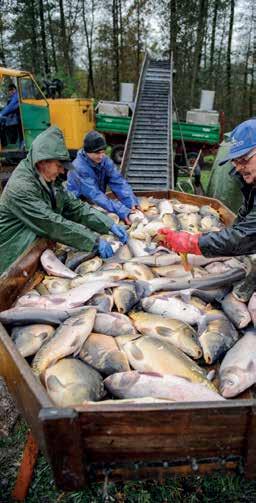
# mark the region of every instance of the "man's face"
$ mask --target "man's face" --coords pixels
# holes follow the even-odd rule
[[[16,91],[16,89],[14,88],[10,89],[8,91],[8,96],[11,97]]]
[[[39,172],[46,182],[54,182],[56,179],[60,174],[64,174],[64,168],[61,162],[57,160],[48,160],[46,161],[41,161],[37,164],[37,168]]]
[[[103,159],[105,155],[105,150],[99,150],[101,151],[91,153],[87,153],[88,157],[96,164],[100,164]]]
[[[236,171],[240,173],[244,180],[247,184],[255,184],[256,182],[256,151],[255,148],[252,152],[246,155],[232,161],[232,163],[235,167]]]

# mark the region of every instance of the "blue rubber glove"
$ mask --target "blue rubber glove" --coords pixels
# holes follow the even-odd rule
[[[124,227],[116,224],[113,224],[110,230],[111,230],[112,233],[117,236],[121,243],[123,244],[127,243],[128,239],[128,236],[126,230],[123,228]]]
[[[106,240],[102,239],[100,239],[98,243],[98,254],[99,254],[101,258],[109,258],[113,256],[114,252],[111,246]]]

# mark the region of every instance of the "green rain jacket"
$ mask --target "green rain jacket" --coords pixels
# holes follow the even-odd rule
[[[39,135],[33,142],[30,150],[26,158],[22,160],[14,171],[5,188],[0,200],[0,275],[39,237],[43,237],[72,246],[79,250],[92,251],[99,237],[93,231],[100,233],[107,233],[113,224],[112,220],[101,212],[93,209],[90,205],[82,202],[64,189],[61,182],[57,179],[55,183],[47,184],[36,169],[36,163],[42,160],[48,160],[52,159],[64,161],[69,160],[69,154],[66,148],[61,130],[54,125]]]

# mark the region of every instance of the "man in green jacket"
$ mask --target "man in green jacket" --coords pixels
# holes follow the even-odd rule
[[[90,205],[82,202],[64,189],[59,175],[64,173],[64,169],[71,169],[73,165],[69,162],[69,154],[64,142],[63,134],[59,128],[52,126],[38,136],[33,142],[27,157],[19,163],[8,182],[0,199],[0,275],[39,237],[46,238],[75,247],[79,250],[90,251],[94,249],[105,259],[113,254],[112,248],[108,242],[102,239],[95,233],[108,233],[114,225],[113,220],[99,211],[93,209]]]

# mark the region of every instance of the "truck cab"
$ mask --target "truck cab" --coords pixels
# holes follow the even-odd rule
[[[8,115],[1,118],[0,151],[1,158],[14,163],[18,161],[25,156],[30,147],[31,143],[38,134],[50,126],[50,114],[48,101],[32,76],[29,72],[9,69],[0,67],[0,112],[4,109],[9,100],[8,93],[8,86],[13,85],[16,87],[18,102],[18,108],[16,112],[17,119],[14,125],[9,126]]]
[[[72,160],[76,156],[77,150],[82,147],[84,137],[87,132],[95,128],[95,117],[94,112],[93,99],[75,98],[59,98],[55,99],[46,97],[31,73],[27,72],[0,67],[0,113],[3,109],[8,101],[8,86],[13,83],[17,89],[18,101],[18,119],[16,135],[13,127],[12,132],[6,127],[5,120],[0,120],[0,128],[2,128],[2,135],[0,129],[0,155],[1,159],[15,165],[21,159],[25,157],[35,137],[51,125],[56,125],[63,131],[65,142],[70,154]]]

